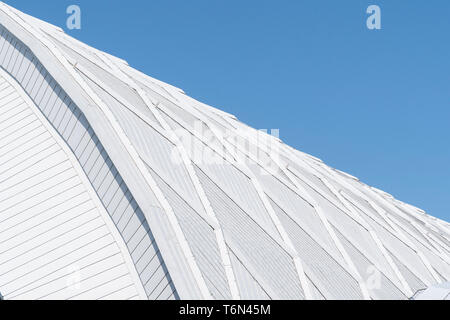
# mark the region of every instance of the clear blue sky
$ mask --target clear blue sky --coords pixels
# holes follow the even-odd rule
[[[5,2],[23,11],[65,28],[66,6],[77,3],[82,9],[82,30],[66,31],[71,35],[98,48],[125,59],[133,66],[150,75],[182,88],[191,96],[236,115],[239,119],[256,128],[263,129],[279,128],[281,137],[286,143],[322,159],[328,164],[358,177],[363,181],[386,191],[400,199],[425,209],[431,214],[450,222],[450,1],[400,0],[393,1],[333,0],[247,1],[191,0],[66,1],[62,0],[13,0]],[[366,28],[366,8],[371,4],[380,5],[382,13],[382,31],[371,31]]]

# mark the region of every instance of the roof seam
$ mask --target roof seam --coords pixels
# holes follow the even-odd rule
[[[398,280],[400,281],[404,288],[398,288],[402,290],[405,290],[404,294],[408,295],[412,292],[408,291],[409,287],[401,274],[396,272],[396,267],[388,255],[384,247],[376,234],[369,224],[350,206],[347,204],[347,200],[331,185],[323,175],[317,172],[319,174],[318,178],[322,180],[326,187],[339,199],[346,209],[350,211],[355,218],[361,222],[363,227],[366,228],[383,255],[387,260],[394,272],[399,278]],[[358,249],[361,253],[366,250],[361,251],[358,247]],[[304,160],[298,159],[302,162]]]
[[[413,294],[413,293],[409,285],[394,262],[384,246],[378,237],[378,236],[371,226],[368,224],[368,230],[369,234],[370,234],[383,255],[386,259],[388,263],[393,270],[395,274],[398,278],[403,287],[399,289],[409,297]],[[350,201],[346,199],[345,195],[342,195],[343,201],[348,201],[352,203],[355,203],[352,201]],[[348,209],[352,211],[351,207]],[[363,216],[360,218],[364,220]],[[356,211],[355,214],[359,214]],[[386,276],[389,278],[388,274]]]
[[[361,289],[362,294],[365,299],[370,299],[370,294],[367,287],[358,271],[350,257],[342,245],[340,241],[336,235],[321,206],[318,202],[316,202],[306,189],[305,189],[295,181],[294,182],[298,190],[302,191],[308,199],[310,203],[312,203],[315,210],[330,236],[333,241],[345,260],[353,274],[358,282]],[[289,171],[282,168],[286,175],[290,176],[291,174]],[[290,178],[294,181],[295,179]]]
[[[215,152],[226,160],[231,165],[241,172],[245,175],[252,181],[251,177],[249,177],[253,175],[252,174],[248,168],[244,168],[241,163],[235,160],[233,160],[234,162],[229,161],[226,159],[228,159],[227,155],[221,154],[224,152],[221,150],[216,150],[213,146],[207,145],[207,142],[203,141],[205,139],[194,130],[186,129],[188,131],[204,143]],[[251,217],[252,220],[270,236],[273,240],[278,242],[276,238],[274,238],[268,230],[263,226],[256,221]],[[215,132],[214,128],[210,128],[211,130],[218,140],[222,142],[225,147],[226,142],[224,142],[220,135],[219,135]],[[226,194],[232,199],[226,192],[222,190],[225,194]],[[200,114],[199,118],[204,118]],[[171,114],[168,110],[164,111]],[[173,120],[176,121],[180,121],[180,119],[176,119],[178,120]],[[198,120],[202,121],[204,120],[200,119]],[[235,202],[236,205],[240,206]],[[289,253],[289,249],[287,252]]]
[[[112,90],[100,80],[83,67],[77,64],[76,68],[91,80],[100,86],[108,94],[126,108],[147,125],[157,132],[161,137],[165,139],[172,144],[175,145],[171,138],[167,137],[166,133],[159,128],[154,126],[154,122],[146,116],[125,101],[118,101],[119,97],[116,97],[113,90]],[[209,224],[212,228],[216,228],[217,226],[209,217],[204,215],[201,213],[196,211],[197,214]],[[153,167],[148,164],[146,160],[141,157],[142,161],[148,166]],[[178,194],[179,194],[177,190],[173,190]],[[161,179],[165,180],[159,175]],[[192,207],[190,203],[189,206]]]
[[[154,106],[155,105],[136,83],[118,66],[112,61],[107,61],[104,62],[110,62],[112,68],[117,70],[117,72],[124,75],[131,86],[139,95],[155,117],[170,135],[172,141],[180,153],[184,164],[193,183],[197,191],[204,208],[216,225],[214,231],[222,260],[231,294],[234,299],[239,299],[239,294],[233,272],[231,269],[231,262],[223,239],[222,230],[213,211],[201,185],[197,177],[190,161],[184,149],[181,145],[177,138],[170,129],[170,127],[161,116]],[[104,56],[106,60],[108,56]]]
[[[408,240],[403,234],[392,222],[385,214],[384,209],[381,208],[377,205],[363,193],[360,191],[356,189],[345,181],[341,180],[352,192],[354,192],[360,196],[369,203],[370,206],[389,224],[397,233],[399,235],[406,240],[405,246],[406,245],[407,245],[416,252],[424,263],[424,264],[428,270],[429,269],[427,265],[425,263],[423,259],[423,255],[420,253],[418,251],[413,244],[411,245]],[[430,284],[427,280],[422,278],[421,276],[416,274],[417,277],[423,281],[428,285],[430,285]],[[430,272],[435,279],[438,275],[433,275],[434,271]],[[333,177],[333,173],[328,170],[325,168],[326,171],[330,173]],[[415,273],[414,271],[410,269],[411,272]]]
[[[277,230],[286,246],[290,249],[292,253],[291,256],[293,260],[297,275],[303,288],[306,299],[312,299],[314,298],[310,289],[303,266],[303,263],[296,249],[278,217],[275,212],[268,200],[266,195],[263,190],[257,178],[245,164],[245,159],[235,153],[236,160],[246,169],[252,183],[256,190],[258,195]],[[221,142],[225,145],[230,142],[224,140]]]

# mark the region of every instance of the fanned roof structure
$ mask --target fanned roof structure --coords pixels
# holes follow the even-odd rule
[[[248,127],[231,115],[192,99],[179,89],[150,77],[132,68],[124,61],[88,46],[68,36],[60,29],[0,3],[0,292],[4,299],[408,299],[421,289],[450,280],[450,225],[361,182],[356,178],[327,166],[320,160],[289,147],[277,138]]]

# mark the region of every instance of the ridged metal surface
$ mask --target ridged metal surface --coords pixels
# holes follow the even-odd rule
[[[11,9],[16,14],[15,23],[28,25],[33,36],[26,43],[46,57],[44,66],[30,50],[4,27],[0,28],[0,66],[17,80],[71,149],[122,238],[148,298],[171,299],[198,296],[220,299],[236,298],[247,299],[406,299],[418,290],[438,282],[448,281],[450,276],[450,225],[363,183],[354,177],[326,166],[321,160],[284,145],[280,140],[266,135],[259,142],[258,131],[243,124],[231,115],[190,98],[181,90],[145,75],[127,65],[124,61],[101,52],[71,38],[59,29]],[[1,101],[12,106],[0,127],[0,140],[8,143],[6,155],[0,155],[0,168],[4,168],[4,180],[23,173],[8,166],[23,153],[45,158],[54,148],[47,136],[4,84],[0,84]],[[110,298],[129,295],[132,300],[138,297],[126,286],[110,294]],[[167,269],[174,270],[185,295],[179,296]],[[8,131],[17,121],[24,128],[23,137]],[[82,89],[71,100],[62,87]],[[67,77],[51,76],[46,69],[67,72]],[[110,133],[120,138],[116,145],[107,139]],[[373,274],[379,277],[379,286],[373,288]],[[3,11],[10,7],[0,4],[0,15],[6,19]],[[98,119],[108,119],[110,127],[101,125]],[[3,235],[15,239],[12,229]],[[129,152],[125,158],[115,148]],[[41,187],[56,181],[52,176]],[[44,172],[32,181],[47,177]],[[73,101],[86,101],[78,106]],[[184,270],[188,276],[183,284]],[[40,147],[46,150],[36,154]],[[153,223],[151,229],[146,217]],[[46,50],[52,54],[42,54]]]
[[[128,247],[135,262],[142,258],[139,254],[151,255],[158,262],[152,265],[148,264],[138,265],[137,269],[148,292],[154,294],[152,285],[156,285],[161,292],[167,287],[160,288],[159,284],[148,281],[147,273],[155,274],[159,270],[164,270],[163,275],[167,286],[175,290],[162,258],[151,231],[145,218],[127,187],[121,176],[112,163],[95,133],[83,114],[59,85],[50,75],[32,53],[9,32],[1,26],[0,51],[0,65],[17,80],[53,126],[65,140],[77,158],[95,189],[126,243],[137,243],[138,248]],[[138,241],[134,238],[138,236],[140,230],[146,230],[147,234]],[[150,266],[153,270],[147,270]]]
[[[244,256],[240,259],[244,258],[248,261],[263,275],[269,284],[282,299],[299,299],[304,298],[302,287],[295,271],[293,262],[287,253],[283,251],[273,239],[260,227],[230,198],[204,173],[200,169],[196,168],[197,173],[215,212],[224,229],[225,235],[231,238],[238,247]]]
[[[110,299],[114,298],[127,299],[137,295],[136,287],[114,238],[111,234],[96,205],[68,156],[31,108],[9,83],[0,76],[0,286],[3,296],[7,299]],[[77,283],[70,284],[70,280],[72,276]]]

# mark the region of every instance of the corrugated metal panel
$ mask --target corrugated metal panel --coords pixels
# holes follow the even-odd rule
[[[114,207],[109,205],[125,198],[128,188],[105,152],[103,147],[84,116],[70,98],[48,73],[43,66],[21,42],[14,42],[15,38],[1,25],[0,30],[2,36],[0,40],[0,61],[8,61],[8,71],[13,72],[11,75],[16,78],[47,118],[68,144],[83,167],[88,178],[93,184],[108,212],[112,216],[120,214],[117,210],[126,210],[134,200],[132,196],[127,198],[128,204],[120,207]],[[156,242],[150,240],[153,236],[141,211],[136,210],[129,219],[129,223],[118,226],[119,230],[126,242],[131,240],[132,233],[139,228],[142,224],[146,225],[148,232],[146,236],[147,241],[142,241],[137,245],[144,247],[144,252],[151,247],[159,253]],[[14,129],[15,121],[20,121],[23,126],[30,130],[36,129],[32,119],[26,112],[18,114],[15,119],[9,120],[9,125],[0,134],[4,133],[5,138],[17,138],[17,133],[6,131]],[[157,255],[155,267],[154,273],[159,269],[166,269],[161,256]],[[157,295],[165,288],[148,287],[154,284],[147,281],[146,289]],[[16,64],[9,64],[13,52],[17,52]],[[164,273],[165,280],[168,284],[172,282],[168,273]],[[37,161],[44,156],[43,152],[33,161]],[[28,137],[27,132],[24,132],[24,136]],[[51,152],[50,146],[47,152]],[[104,178],[100,181],[99,176]],[[138,269],[139,273],[144,271]],[[30,163],[34,160],[30,159]],[[25,162],[22,166],[26,166]]]
[[[358,211],[362,211],[368,213],[372,218],[374,220],[383,227],[391,232],[396,232],[392,228],[376,210],[364,199],[355,194],[351,191],[343,187],[340,187],[340,192],[343,197],[349,201],[352,206],[358,208]],[[338,184],[330,179],[329,182],[336,187]]]
[[[166,113],[160,109],[161,113],[161,116],[171,128],[177,136],[186,153],[193,163],[202,164],[221,164],[225,161],[224,158],[234,162],[235,159],[206,125],[202,123],[202,126],[198,129],[201,131],[194,131],[186,130],[184,123],[182,123],[180,119],[174,119]],[[221,154],[218,153],[214,150],[218,150]]]
[[[229,248],[231,262],[239,289],[241,299],[246,300],[270,300],[269,296],[264,290],[261,286],[246,268],[243,264]]]
[[[201,112],[207,114],[221,123],[226,127],[230,126],[230,122],[226,121],[225,118],[235,120],[236,118],[235,116],[218,109],[205,104],[192,98],[185,94],[178,91],[177,90],[174,94],[178,100],[182,102],[187,103],[195,108]]]
[[[401,261],[414,271],[415,275],[420,275],[421,279],[425,279],[429,283],[434,283],[434,280],[429,272],[415,251],[413,250],[402,241],[396,235],[389,232],[369,217],[365,213],[361,212],[367,222],[371,224],[371,226],[374,230],[382,242],[385,248],[390,251],[394,253],[395,257]]]
[[[400,201],[393,199],[392,201],[394,205],[407,215],[411,219],[418,224],[426,229],[428,233],[431,233],[444,243],[446,250],[450,251],[450,242],[449,235],[444,231],[446,227],[450,226],[450,224],[446,222],[428,215],[424,212],[410,205],[404,203]]]
[[[398,200],[394,204],[399,210],[405,214],[408,219],[420,226],[424,231],[425,229],[426,233],[427,241],[432,245],[437,246],[436,239],[438,240],[438,246],[449,254],[450,254],[450,242],[445,236],[439,228],[437,228],[433,220],[425,222],[418,218],[414,214],[410,212],[405,208],[404,204],[402,205]],[[417,231],[423,236],[425,236],[419,230],[419,228],[415,227]]]
[[[202,206],[193,184],[183,163],[181,163],[181,158],[174,144],[138,117],[105,91],[101,87],[86,76],[82,74],[83,78],[110,108],[117,118],[125,132],[136,148],[141,158],[179,193],[185,198],[194,209],[200,212],[204,210]]]
[[[176,96],[175,95],[179,96],[180,94],[184,95],[184,93],[181,89],[174,87],[174,86],[151,77],[131,67],[126,64],[127,65],[122,65],[123,70],[134,79],[138,81],[142,82],[151,87],[156,86],[160,87],[169,92],[172,97]]]
[[[357,281],[335,260],[316,242],[271,199],[270,200],[271,204],[296,248],[300,258],[303,263],[314,274],[308,274],[308,271],[305,271],[309,278],[320,280],[315,284],[320,290],[322,285],[325,290],[334,296],[326,298],[345,299],[361,299],[363,298]]]
[[[261,172],[261,167],[249,161],[247,165],[257,177],[262,187],[268,196],[278,203],[281,208],[291,217],[309,234],[323,247],[329,252],[332,252],[333,256],[342,261],[341,255],[323,225],[314,208],[306,200],[302,198],[279,180],[267,172]]]
[[[347,239],[335,228],[333,229],[349,255],[367,286],[370,293],[375,295],[379,299],[391,300],[406,299],[408,298],[401,292],[397,286],[393,283],[370,261]]]
[[[437,254],[426,247],[416,238],[408,234],[405,236],[415,245],[417,249],[421,251],[431,264],[434,269],[439,273],[440,277],[445,279],[450,279],[450,265],[444,261],[443,256],[437,255]]]
[[[397,259],[396,255],[390,252],[391,257],[408,284],[411,288],[413,292],[416,292],[423,289],[427,288],[428,286],[423,282],[415,275],[398,259]]]
[[[308,284],[309,287],[311,292],[312,292],[314,298],[312,299],[317,300],[326,300],[326,298],[324,296],[313,282],[307,277],[306,277]]]
[[[114,292],[114,279],[121,275],[123,285],[128,287],[129,291],[116,293],[118,298],[123,299],[136,295],[137,291],[120,251],[94,203],[66,154],[24,100],[17,94],[17,101],[4,99],[11,95],[11,85],[5,85],[4,79],[0,77],[0,120],[2,131],[9,130],[16,135],[17,139],[0,138],[0,182],[0,286],[3,296],[7,299],[57,299],[82,298],[82,292],[94,299]],[[13,125],[6,125],[15,117],[18,105],[36,126],[31,132],[25,122],[17,122]],[[96,283],[98,277],[102,279],[105,288],[100,292],[91,289]],[[72,276],[79,276],[80,283],[72,286],[70,282]],[[91,277],[90,269],[94,266],[97,278]],[[110,267],[122,264],[120,272]]]
[[[78,47],[78,52],[72,49],[56,38],[57,35],[53,34],[48,36],[50,36],[53,42],[66,56],[80,64],[98,77],[119,95],[141,111],[148,117],[153,120],[155,125],[159,124],[146,105],[137,92],[120,79],[113,75],[106,65],[97,57]]]
[[[365,192],[369,198],[373,199],[376,204],[386,212],[387,219],[389,219],[393,223],[398,226],[400,226],[400,230],[402,230],[403,235],[415,243],[419,244],[422,248],[424,245],[428,248],[424,249],[432,255],[432,250],[436,250],[435,249],[426,236],[421,233],[416,227],[411,224],[409,220],[407,220],[408,216],[405,214],[406,217],[402,216],[402,211],[393,205],[397,211],[391,210],[388,206],[374,198],[367,192]],[[424,223],[416,221],[417,224],[422,225]],[[386,199],[387,202],[391,202],[391,199],[387,198]],[[417,242],[420,241],[420,243]]]
[[[357,282],[346,270],[344,260],[318,214],[324,215],[362,276],[372,264],[381,272],[381,288],[372,292],[378,298],[405,298],[397,289],[400,284],[389,264],[366,228],[371,227],[378,235],[383,245],[393,253],[392,257],[413,289],[450,276],[448,257],[450,240],[448,225],[413,208],[406,209],[385,192],[369,188],[349,175],[328,168],[320,160],[294,150],[273,138],[254,146],[257,131],[237,121],[234,117],[186,96],[181,90],[146,76],[128,66],[122,61],[91,48],[36,20],[22,16],[24,20],[51,35],[50,39],[81,75],[112,112],[127,136],[154,176],[173,210],[209,288],[215,298],[229,297],[228,286],[213,231],[207,222],[203,206],[175,147],[165,136],[156,119],[139,94],[124,81],[125,74],[130,75],[152,100],[160,103],[157,107],[175,135],[179,137],[191,160],[198,165],[197,171],[225,234],[225,241],[229,248],[237,284],[242,298],[268,298],[268,293],[276,298],[303,298],[303,292],[291,257],[282,247],[282,241],[249,177],[237,167],[222,159],[219,165],[213,160],[220,148],[228,156],[220,140],[212,135],[212,131],[230,136],[229,145],[241,147],[235,152],[244,158],[268,196],[274,200],[273,205],[300,256],[313,295],[317,298],[362,298]],[[0,106],[0,162],[0,209],[3,204],[3,221],[0,213],[0,253],[14,260],[29,259],[33,254],[26,252],[33,240],[48,236],[72,237],[68,221],[74,225],[87,223],[94,230],[83,237],[70,261],[83,261],[83,272],[87,275],[83,290],[73,294],[62,286],[66,271],[62,264],[66,260],[56,259],[49,266],[44,258],[36,258],[32,265],[37,268],[48,268],[52,271],[30,284],[35,273],[21,275],[22,267],[7,274],[19,276],[20,286],[14,294],[30,297],[50,298],[55,297],[113,299],[119,297],[134,299],[138,296],[128,282],[124,264],[113,255],[97,261],[94,255],[83,256],[83,247],[104,254],[114,245],[106,233],[93,240],[91,235],[101,229],[100,220],[96,219],[88,197],[76,183],[77,176],[70,175],[70,163],[61,160],[61,152],[8,85],[0,81],[0,102],[11,107],[3,113]],[[16,78],[72,149],[124,240],[149,298],[174,299],[178,297],[147,221],[133,196],[84,115],[30,51],[4,28],[0,28],[0,65]],[[282,164],[287,163],[292,174],[288,177],[269,156],[272,140],[279,144]],[[350,191],[354,186],[387,212],[388,219],[367,202]],[[154,208],[151,214],[166,232],[162,209]],[[427,266],[408,244],[420,250],[432,266]],[[57,204],[54,209],[41,194],[51,193]],[[328,188],[329,184],[349,201],[344,203]],[[117,277],[111,279],[103,273],[104,267],[114,271]],[[81,202],[77,207],[87,211],[71,217],[71,210]],[[144,200],[135,185],[130,183],[139,199]],[[25,251],[22,256],[13,256],[14,249]],[[194,132],[208,137],[201,140],[192,136]],[[64,212],[52,219],[52,213],[64,208]],[[124,74],[115,70],[112,61],[123,69]],[[130,173],[122,162],[118,162],[122,171]],[[401,230],[407,238],[407,242],[394,230]],[[33,209],[39,212],[29,217],[25,214]],[[269,166],[276,171],[273,176],[265,169]],[[148,125],[138,117],[143,114],[147,117]],[[312,199],[317,211],[304,199]],[[247,158],[258,157],[258,164]],[[42,170],[32,172],[37,164]],[[39,228],[33,225],[43,219]],[[434,277],[430,273],[431,267],[436,271]],[[401,212],[395,210],[390,204],[400,208]],[[127,108],[137,110],[138,116]],[[30,204],[39,200],[31,210]]]
[[[280,238],[278,232],[263,203],[249,177],[243,173],[233,165],[224,160],[222,163],[215,164],[203,163],[198,163],[199,166],[220,188],[224,192],[244,211],[261,226],[270,232],[272,237]]]
[[[356,246],[358,250],[370,260],[375,262],[376,266],[392,279],[396,280],[396,285],[400,285],[400,283],[391,267],[378,246],[369,233],[368,230],[357,221],[353,219],[353,217],[346,213],[348,210],[343,211],[342,208],[337,206],[326,199],[299,179],[299,183],[315,198],[326,214],[330,222],[347,238]],[[346,199],[350,201],[349,205],[357,212],[361,212],[359,208],[354,206],[353,199]],[[359,200],[367,206],[368,206],[368,203],[361,199]],[[332,184],[334,183],[330,180],[327,180]],[[344,198],[348,198],[345,195]]]
[[[398,208],[398,212],[392,210],[388,210],[385,205],[381,207],[386,210],[388,218],[403,230],[403,234],[417,249],[423,253],[426,258],[431,264],[434,269],[445,279],[450,279],[450,264],[448,263],[450,256],[440,252],[436,248],[436,246],[432,244],[428,238],[428,235],[425,235],[414,226],[411,223],[407,218],[411,218]],[[420,226],[425,227],[422,221],[412,220]],[[402,216],[402,212],[406,217]]]
[[[287,177],[280,167],[269,155],[266,151],[261,148],[263,145],[267,135],[259,131],[255,130],[252,132],[244,133],[238,131],[234,133],[230,133],[227,135],[225,140],[235,148],[237,148],[237,152],[245,158],[249,157],[250,159],[258,161],[258,164],[266,169],[270,168],[273,175],[281,179],[291,187],[295,187],[291,180]],[[272,156],[276,156],[277,151],[274,147],[274,150],[268,149],[272,154]]]
[[[69,57],[73,59],[79,58],[80,62],[84,62],[86,61],[91,64],[95,64],[96,66],[105,70],[106,71],[111,72],[111,70],[107,64],[103,62],[100,58],[96,53],[96,50],[84,44],[60,31],[46,29],[42,31],[53,40],[52,42],[65,54]]]
[[[384,252],[383,256],[378,256],[378,260],[372,260],[374,259],[372,254],[369,254],[369,257],[366,257],[368,260],[373,261],[377,268],[381,270],[395,285],[399,288],[404,286],[396,273],[393,268],[392,264],[387,261],[386,255]],[[351,207],[362,219],[366,223],[365,215],[359,207],[355,206],[354,202],[348,202],[349,207]],[[352,242],[352,239],[349,239],[351,243],[355,246],[357,250],[361,251],[357,244]],[[378,249],[379,247],[381,251],[380,245],[384,247],[382,242],[378,244]],[[376,235],[377,241],[379,240],[379,234]],[[369,229],[371,225],[370,223],[366,225]],[[373,235],[371,239],[374,239]]]
[[[289,255],[259,226],[229,197],[202,171],[197,167],[195,167],[198,176],[203,186],[209,200],[223,229],[224,235],[230,237],[244,255],[246,259],[252,263],[254,268],[261,274],[282,299],[303,299],[304,295],[293,261]]]
[[[152,170],[149,168],[152,175],[157,182],[175,213],[187,239],[192,249],[194,256],[198,262],[199,267],[202,272],[209,289],[212,295],[215,299],[231,299],[231,295],[222,261],[213,228],[195,212],[195,210],[184,200],[167,184]]]
[[[194,128],[200,121],[199,119],[189,112],[185,110],[168,99],[163,95],[158,93],[142,83],[143,82],[136,81],[137,84],[143,89],[146,94],[154,100],[162,104],[161,109],[169,109],[170,111],[178,116],[192,128]]]
[[[369,260],[376,261],[377,267],[389,274],[391,278],[395,278],[393,271],[374,240],[373,239],[367,229],[345,212],[328,201],[305,184],[301,183],[304,187],[314,198],[319,204],[323,210],[331,224],[357,247],[359,251],[363,253]]]
[[[335,199],[333,200],[339,201],[338,199],[328,188],[319,177],[317,177],[314,173],[307,170],[300,165],[296,163],[290,159],[280,154],[279,157],[289,164],[289,166],[291,166],[302,175],[309,179],[312,184],[310,187],[319,190],[325,194],[329,197]]]
[[[421,244],[426,246],[427,247],[427,251],[430,250],[436,250],[434,246],[430,240],[421,232],[420,232],[418,228],[411,223],[411,220],[409,220],[405,217],[398,214],[392,212],[388,212],[387,214],[389,218],[393,221],[401,228],[405,231],[405,235],[408,235],[409,238],[417,238],[421,243]],[[421,225],[422,223],[418,224]]]

